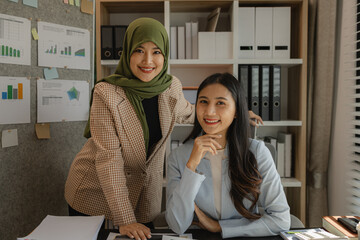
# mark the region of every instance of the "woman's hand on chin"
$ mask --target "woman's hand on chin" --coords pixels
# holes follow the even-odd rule
[[[211,134],[207,134],[198,137],[195,139],[193,148],[189,159],[186,165],[189,169],[195,172],[196,167],[198,166],[201,160],[207,152],[209,152],[214,155],[218,154],[216,149],[220,149],[224,148],[215,140],[221,138],[221,135]]]

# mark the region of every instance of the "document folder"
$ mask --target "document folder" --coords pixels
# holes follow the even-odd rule
[[[269,116],[270,102],[270,66],[264,65],[263,64],[260,68],[260,88],[261,92],[260,97],[260,116],[262,117],[263,121],[268,121],[270,120]]]
[[[256,10],[255,17],[255,27],[256,25],[255,32],[255,58],[265,59],[270,58],[272,58],[272,37],[273,29],[272,31],[273,9],[270,7],[257,7]]]
[[[251,92],[250,92],[251,94],[249,99],[251,99],[251,109],[255,114],[259,115],[259,92],[259,66],[257,65],[251,65]]]
[[[247,65],[240,65],[238,66],[239,80],[241,85],[243,89],[246,100],[248,105],[248,109],[252,109],[249,103],[252,101],[249,101],[248,96],[249,88],[248,90],[249,74],[249,66]]]
[[[114,45],[113,43],[114,51],[114,59],[120,59],[121,53],[122,55],[123,47],[123,43],[125,34],[127,27],[128,26],[114,26]]]
[[[113,59],[114,55],[113,44],[113,26],[101,26],[101,59]]]
[[[254,48],[255,40],[255,8],[253,7],[239,7],[238,11],[239,15],[238,20],[239,18],[239,45],[238,58],[242,59],[255,58],[255,52]]]
[[[271,68],[270,87],[270,93],[271,91],[270,100],[270,108],[271,106],[270,113],[270,120],[275,121],[280,121],[281,107],[281,98],[280,100],[281,93],[281,89],[280,85],[281,81],[281,67],[279,66],[274,66]]]
[[[273,58],[284,59],[289,59],[290,57],[290,49],[291,15],[291,8],[289,7],[274,7],[273,10]]]

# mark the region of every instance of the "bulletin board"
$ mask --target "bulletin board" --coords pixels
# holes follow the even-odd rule
[[[14,239],[25,236],[31,232],[42,220],[47,215],[68,215],[68,207],[64,197],[64,186],[71,163],[86,141],[82,134],[87,121],[67,121],[50,123],[50,139],[38,139],[34,129],[37,122],[37,82],[39,78],[44,78],[44,67],[38,67],[38,41],[31,36],[31,65],[0,64],[0,76],[27,77],[30,84],[30,123],[21,124],[17,123],[0,124],[0,134],[5,130],[16,129],[18,136],[18,145],[0,149],[0,239]],[[60,79],[66,79],[86,81],[90,82],[89,93],[92,86],[94,73],[93,54],[93,27],[94,15],[80,12],[80,7],[73,5],[65,4],[63,0],[38,0],[37,8],[25,5],[25,0],[12,1],[8,0],[0,0],[0,13],[30,19],[32,28],[36,29],[39,21],[69,26],[77,28],[88,29],[90,33],[91,62],[89,70],[65,68],[56,68]]]

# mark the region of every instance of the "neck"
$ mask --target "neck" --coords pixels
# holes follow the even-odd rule
[[[220,150],[225,149],[227,141],[226,140],[226,136],[222,135],[223,136],[219,139],[216,139],[216,141],[223,147],[218,149],[216,150]]]

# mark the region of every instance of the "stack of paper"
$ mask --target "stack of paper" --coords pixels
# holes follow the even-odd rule
[[[104,220],[104,216],[87,216],[89,217],[77,216],[72,217],[66,216],[54,216],[48,215],[32,233],[27,236],[23,238],[17,238],[17,240],[33,239],[40,240],[62,240],[66,239],[87,240],[96,240],[99,231],[102,224]]]

